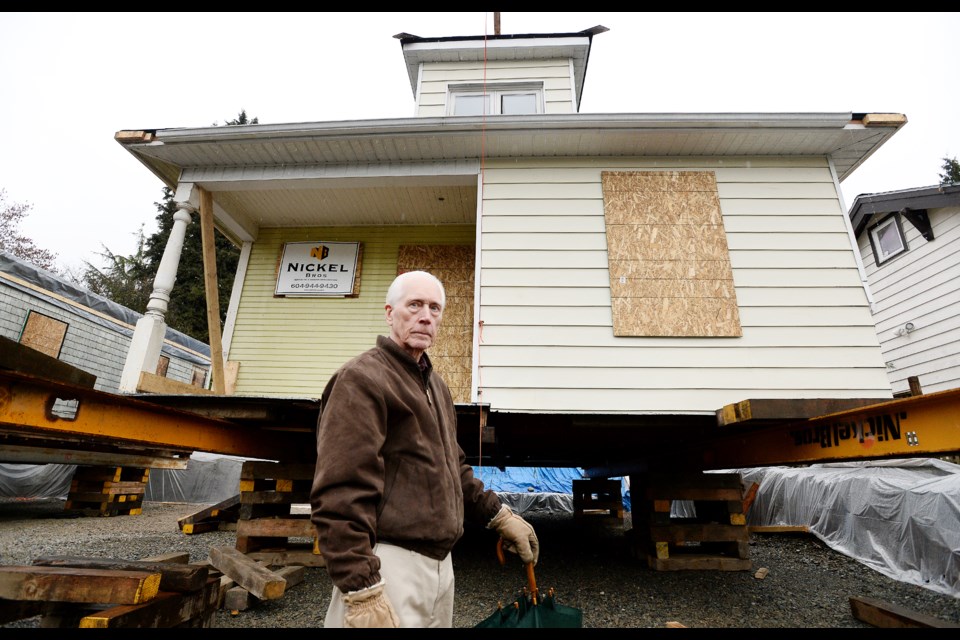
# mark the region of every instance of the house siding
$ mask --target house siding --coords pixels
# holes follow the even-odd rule
[[[927,210],[935,239],[928,242],[905,217],[902,221],[908,251],[877,267],[867,231],[860,235],[858,242],[874,301],[874,319],[890,382],[895,394],[909,394],[909,377],[917,376],[924,393],[960,388],[960,206]],[[916,328],[912,332],[900,334],[896,332],[908,322],[912,322]]]
[[[330,376],[344,362],[373,346],[378,335],[386,335],[388,331],[384,316],[386,290],[397,274],[397,258],[400,245],[475,244],[475,225],[419,225],[388,227],[327,227],[263,229],[252,248],[240,298],[228,359],[240,363],[236,388],[237,395],[319,397]],[[275,297],[276,269],[284,242],[315,241],[362,242],[362,251],[359,296],[350,298]]]
[[[423,63],[418,98],[417,115],[431,117],[445,116],[449,83],[455,83],[543,82],[544,102],[544,114],[574,113],[573,84],[572,72],[568,59],[520,61],[487,61],[485,70],[483,61],[473,62],[463,62]]]
[[[63,362],[96,376],[95,390],[118,394],[120,379],[132,336],[119,331],[120,326],[115,330],[86,318],[78,313],[72,313],[46,300],[39,296],[10,285],[5,278],[0,277],[0,335],[18,342],[29,312],[34,311],[68,324],[58,359]],[[192,381],[194,367],[192,363],[172,357],[166,377],[188,383]]]
[[[702,413],[749,398],[892,397],[870,310],[830,169],[824,158],[665,158],[619,159],[601,160],[486,161],[481,208],[481,270],[478,319],[483,322],[483,340],[475,349],[484,402],[499,411],[617,413]],[[600,172],[646,170],[715,171],[743,331],[740,338],[614,337]]]

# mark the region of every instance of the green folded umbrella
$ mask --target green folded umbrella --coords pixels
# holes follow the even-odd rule
[[[505,606],[501,604],[492,614],[477,624],[474,628],[582,628],[582,613],[580,609],[557,603],[554,590],[550,589],[544,594],[539,593],[532,563],[526,563],[527,586],[517,593],[514,601]],[[498,543],[497,552],[501,565],[505,563],[501,539]]]

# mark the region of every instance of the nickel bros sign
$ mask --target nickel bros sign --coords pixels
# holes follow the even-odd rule
[[[317,242],[293,242],[284,244],[279,267],[275,294],[287,296],[314,296],[341,297],[353,295],[360,250],[360,243],[315,241]]]

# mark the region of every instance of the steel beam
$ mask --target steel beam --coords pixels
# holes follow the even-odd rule
[[[889,401],[777,426],[769,426],[718,437],[705,442],[701,452],[705,469],[739,468],[840,461],[951,455],[960,452],[960,389],[939,392]]]
[[[48,438],[52,436],[61,438],[60,447],[83,449],[82,441],[97,445],[105,443],[118,447],[129,446],[139,451],[145,448],[206,452],[283,461],[301,459],[316,451],[312,433],[307,434],[250,427],[153,404],[121,395],[103,392],[8,371],[0,371],[0,431],[26,437]],[[70,415],[54,408],[58,406],[75,406],[75,414]]]

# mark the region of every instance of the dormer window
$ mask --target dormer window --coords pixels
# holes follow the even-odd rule
[[[879,266],[888,260],[906,251],[907,246],[899,213],[893,213],[869,229],[869,238],[877,266]]]
[[[513,115],[534,114],[543,113],[543,90],[542,83],[528,84],[501,84],[489,85],[468,84],[450,85],[448,89],[448,115],[476,116],[481,115]]]

